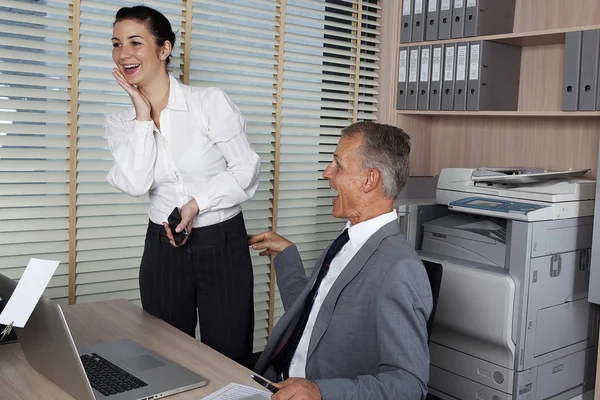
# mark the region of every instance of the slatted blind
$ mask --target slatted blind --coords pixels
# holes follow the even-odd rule
[[[213,86],[223,89],[234,101],[246,118],[249,140],[261,159],[261,174],[259,187],[253,199],[242,205],[248,233],[259,233],[271,227],[273,178],[273,129],[275,108],[274,104],[276,79],[274,78],[276,49],[275,26],[278,13],[275,0],[194,0],[193,5],[190,74],[190,84],[198,86]],[[269,298],[269,259],[253,252],[255,316],[254,351],[263,350],[267,337]]]
[[[81,302],[123,298],[139,303],[138,273],[148,219],[148,196],[134,197],[122,193],[108,184],[105,179],[113,163],[105,136],[105,114],[131,105],[129,97],[116,83],[111,73],[115,64],[112,58],[112,26],[116,12],[120,7],[138,5],[139,1],[105,0],[81,0],[80,31],[79,90],[79,124],[77,150],[77,250],[76,301]],[[179,0],[144,1],[144,4],[160,11],[169,19],[175,32],[179,32],[171,59],[172,66],[171,73],[178,78],[181,74],[181,48],[183,13],[183,3]]]
[[[376,121],[378,86],[378,79],[380,43],[380,14],[381,6],[378,4],[379,0],[363,0],[361,3],[362,7],[360,27],[361,26],[360,62],[359,73],[359,84],[356,107],[357,117],[358,121],[368,120],[369,121]]]
[[[332,0],[287,0],[284,57],[280,181],[278,220],[278,232],[292,241],[298,246],[307,274],[311,272],[316,259],[325,247],[337,237],[343,228],[346,220],[337,220],[331,216],[332,202],[335,193],[321,176],[332,157],[341,129],[359,119],[374,119],[378,55],[377,55],[379,7],[376,2]],[[281,303],[278,299],[276,315],[281,315]]]
[[[0,5],[0,272],[14,279],[20,277],[30,257],[47,258],[62,261],[45,294],[65,303],[68,295],[68,267],[69,237],[68,233],[69,203],[69,126],[69,64],[70,16],[69,1],[1,0]]]

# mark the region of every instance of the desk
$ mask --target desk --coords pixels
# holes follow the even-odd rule
[[[163,356],[205,377],[209,381],[207,386],[168,397],[168,399],[199,399],[233,382],[260,388],[248,375],[252,372],[159,319],[144,313],[142,309],[125,300],[110,301],[72,305],[63,308],[68,323],[77,347],[85,346],[105,341],[130,338]],[[73,398],[30,366],[27,362],[18,343],[0,346],[0,399],[5,400],[60,400]]]

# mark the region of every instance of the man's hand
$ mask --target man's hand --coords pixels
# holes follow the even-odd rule
[[[297,400],[320,400],[322,399],[320,390],[318,386],[315,382],[306,379],[298,378],[291,378],[279,383],[273,383],[279,390],[277,393],[272,395],[271,400],[286,400],[290,399]]]
[[[191,235],[192,231],[192,227],[195,216],[199,214],[199,209],[197,203],[194,198],[190,200],[190,201],[181,207],[180,212],[181,218],[181,222],[175,229],[176,232],[180,232],[184,229],[187,229],[188,234],[187,235],[180,245],[176,245],[175,240],[174,242],[173,234],[167,222],[163,222],[167,236],[174,247],[178,247],[183,246]]]
[[[249,238],[248,243],[254,250],[265,250],[261,252],[258,254],[262,256],[267,256],[271,255],[275,256],[289,246],[294,244],[283,237],[271,231],[267,231],[259,234],[253,235],[248,235]]]

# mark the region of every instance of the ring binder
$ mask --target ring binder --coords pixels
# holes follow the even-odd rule
[[[439,9],[440,7],[439,0],[428,0],[427,14],[425,32],[425,39],[428,41],[433,41],[438,39],[439,21],[439,17],[440,13]]]
[[[581,52],[581,61],[579,81],[579,90],[578,111],[593,111],[597,108],[596,101],[596,94],[599,69],[600,30],[587,30],[582,33]]]
[[[412,31],[413,17],[412,0],[403,0],[401,24],[402,24],[401,28],[400,39],[401,43],[408,43],[412,41]]]
[[[402,110],[406,109],[407,95],[407,83],[408,73],[407,75],[408,67],[408,49],[401,49],[399,53],[398,77],[397,98],[396,110]]]
[[[452,7],[451,0],[441,0],[440,5],[438,29],[438,39],[442,40],[445,39],[450,39],[451,35],[452,25]]]
[[[420,64],[419,75],[418,90],[418,94],[417,109],[422,110],[429,110],[429,95],[431,67],[432,63],[431,56],[431,46],[421,46]]]
[[[414,0],[413,14],[412,31],[411,42],[419,42],[424,41],[425,37],[426,12],[426,8],[424,6],[424,0]]]
[[[563,85],[562,92],[562,111],[577,111],[579,104],[579,92],[580,78],[581,62],[582,40],[582,31],[574,31],[565,33]]]
[[[465,16],[465,7],[464,0],[454,0],[454,5],[452,13],[452,21],[451,38],[460,38],[464,37],[465,24],[464,20]]]
[[[444,48],[443,44],[432,45],[431,56],[431,72],[430,87],[429,110],[441,110],[442,92],[443,65],[443,56]]]

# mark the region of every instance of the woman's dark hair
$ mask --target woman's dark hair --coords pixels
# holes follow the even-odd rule
[[[113,25],[124,20],[135,20],[145,24],[155,39],[157,46],[162,47],[166,41],[170,41],[172,49],[175,46],[176,35],[172,30],[169,20],[160,12],[147,6],[139,5],[140,6],[127,7],[123,7],[116,13],[115,20]],[[171,55],[169,55],[166,60],[167,67],[170,63]]]

